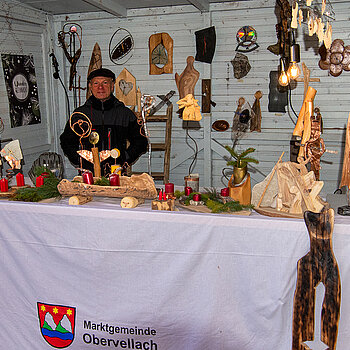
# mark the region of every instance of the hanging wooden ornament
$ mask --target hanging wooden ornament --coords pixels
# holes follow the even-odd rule
[[[115,95],[119,101],[123,102],[126,106],[136,106],[136,79],[125,67],[116,79],[115,84]]]
[[[165,73],[168,74],[173,74],[173,40],[168,33],[158,33],[150,36],[149,41],[149,63],[150,67],[149,74],[152,75],[157,75]]]
[[[112,36],[110,40],[109,47],[109,56],[111,61],[117,65],[123,65],[132,57],[134,45],[134,41],[132,36],[130,32],[123,28],[118,28]]]

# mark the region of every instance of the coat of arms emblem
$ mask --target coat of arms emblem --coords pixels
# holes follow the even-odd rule
[[[41,334],[48,344],[56,348],[63,348],[68,347],[72,343],[74,339],[75,329],[75,320],[76,308],[74,307],[42,303],[39,302],[37,303]]]

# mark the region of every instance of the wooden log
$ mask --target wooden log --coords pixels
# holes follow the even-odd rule
[[[350,112],[347,123],[346,136],[343,163],[342,171],[342,175],[340,185],[339,187],[345,186],[350,187]]]
[[[155,200],[152,201],[152,207],[151,205],[152,210],[160,210],[171,211],[175,211],[175,200],[173,199],[169,199],[165,201]]]
[[[139,198],[145,198],[152,199],[157,197],[157,191],[155,187],[153,179],[148,174],[144,173],[140,175],[133,175],[130,177],[124,176],[120,176],[120,186],[109,186],[89,185],[82,182],[82,177],[75,177],[73,182],[66,179],[61,180],[57,187],[61,195],[64,196],[80,195],[85,196],[94,196],[117,197],[122,198],[126,196],[133,196]]]
[[[93,196],[86,196],[76,195],[69,198],[69,205],[82,205],[91,201],[92,201]]]
[[[129,196],[122,198],[120,205],[123,208],[134,208],[138,206],[139,205],[144,203],[144,199]]]

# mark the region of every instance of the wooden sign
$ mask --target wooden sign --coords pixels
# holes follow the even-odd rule
[[[157,75],[165,73],[172,74],[173,72],[173,40],[168,33],[158,33],[150,36],[149,41],[149,63],[150,67],[149,72],[150,75]]]
[[[136,78],[125,68],[124,68],[117,78],[115,82],[115,95],[119,101],[123,102],[126,106],[136,106]]]

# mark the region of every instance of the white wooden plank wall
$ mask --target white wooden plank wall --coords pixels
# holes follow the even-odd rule
[[[108,43],[115,30],[119,27],[126,28],[134,36],[135,48],[132,58],[124,65],[137,78],[137,84],[143,93],[154,95],[165,94],[170,90],[175,90],[176,94],[172,99],[176,109],[178,97],[174,76],[175,72],[181,73],[185,67],[187,55],[195,55],[195,31],[214,25],[216,29],[217,41],[215,56],[212,65],[195,61],[195,68],[202,74],[195,90],[196,97],[201,101],[201,78],[212,78],[212,99],[218,104],[212,110],[211,120],[202,121],[200,130],[190,130],[190,135],[201,143],[206,134],[211,136],[211,146],[213,150],[208,156],[208,146],[198,153],[198,158],[193,172],[199,172],[202,186],[212,186],[219,188],[227,185],[227,181],[220,173],[227,166],[223,156],[228,154],[219,144],[232,144],[230,131],[220,133],[203,127],[218,119],[226,119],[231,125],[238,98],[243,96],[253,105],[255,91],[260,90],[264,93],[261,100],[262,114],[262,133],[247,133],[238,146],[242,149],[253,145],[257,150],[253,155],[260,161],[259,165],[250,168],[253,185],[263,179],[270,171],[283,151],[287,152],[283,160],[289,160],[289,144],[296,117],[291,114],[268,113],[268,99],[269,71],[277,69],[278,57],[267,51],[267,46],[277,42],[275,27],[277,19],[274,13],[275,0],[240,1],[211,5],[209,13],[201,14],[190,6],[148,9],[128,11],[128,17],[123,20],[103,13],[85,14],[76,14],[54,17],[54,36],[66,22],[78,22],[83,28],[83,52],[78,64],[78,72],[82,78],[82,85],[86,84],[86,73],[94,43],[98,42],[102,50],[103,65],[111,69],[118,75],[124,67],[113,64],[108,58]],[[348,97],[350,72],[345,72],[337,78],[328,75],[328,71],[323,71],[318,68],[319,57],[312,45],[317,44],[316,37],[308,37],[305,30],[298,28],[297,42],[301,45],[301,57],[311,71],[311,77],[320,77],[321,83],[310,83],[318,91],[315,101],[315,106],[319,106],[323,117],[324,129],[323,137],[328,148],[338,151],[337,155],[326,153],[322,158],[321,179],[325,181],[324,194],[337,190],[341,170],[344,129],[350,109],[350,102]],[[186,140],[186,133],[181,120],[174,112],[173,122],[171,170],[170,180],[179,186],[184,184],[183,178],[188,172],[194,154],[192,140]],[[148,75],[148,39],[151,34],[166,32],[174,39],[174,74]],[[234,78],[231,62],[235,55],[237,29],[245,25],[250,25],[257,29],[259,49],[247,54],[252,68],[248,75],[240,80]],[[346,1],[332,1],[337,20],[333,23],[333,39],[342,38],[346,45],[350,44],[348,15],[350,7],[350,3]],[[58,134],[62,131],[67,117],[62,90],[57,87],[60,107],[55,116],[59,119]],[[295,111],[299,113],[303,94],[303,84],[299,83],[297,87],[292,93],[292,103]],[[65,79],[68,79],[69,68],[61,50],[56,47],[56,51]],[[152,158],[152,167],[157,171],[162,165],[163,159],[161,153]],[[145,154],[133,168],[137,170],[147,170],[147,156]],[[164,132],[159,128],[150,128],[152,139],[159,139]],[[210,141],[206,137],[205,146]]]
[[[24,159],[24,164],[23,168],[25,173],[29,170],[34,160],[42,153],[51,149],[51,133],[49,129],[51,123],[48,120],[50,113],[48,113],[47,84],[46,62],[44,60],[44,43],[47,31],[45,14],[39,11],[31,10],[27,7],[15,2],[0,0],[0,54],[6,54],[11,53],[16,54],[33,55],[38,88],[41,117],[41,124],[23,126],[11,128],[9,112],[9,104],[5,84],[2,62],[0,64],[0,114],[5,126],[4,132],[0,135],[1,139],[19,139]],[[8,169],[8,164],[4,164],[4,169]]]

